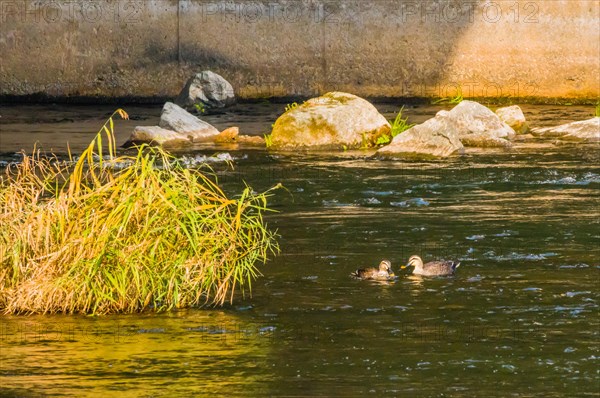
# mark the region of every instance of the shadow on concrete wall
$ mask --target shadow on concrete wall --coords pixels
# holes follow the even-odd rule
[[[154,43],[147,43],[144,59],[151,61],[175,64],[183,71],[211,69],[222,74],[248,96],[274,96],[291,95],[308,96],[334,90],[358,92],[366,96],[426,96],[423,88],[435,85],[443,76],[456,43],[473,24],[477,8],[476,2],[459,0],[441,1],[413,1],[395,0],[370,2],[361,0],[331,0],[284,2],[263,1],[241,2],[220,1],[210,2],[183,0],[179,2],[177,47],[163,47]]]

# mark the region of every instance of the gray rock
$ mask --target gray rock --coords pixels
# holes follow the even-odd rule
[[[168,101],[163,107],[160,119],[159,126],[165,129],[174,131],[183,135],[193,142],[202,142],[211,140],[220,133],[215,127],[199,119],[182,108]]]
[[[221,76],[211,71],[203,71],[192,76],[186,83],[184,87],[175,101],[175,103],[187,109],[193,109],[195,104],[200,103],[204,104],[207,108],[221,108],[235,103],[235,97],[233,88],[231,84]]]
[[[553,127],[543,128],[535,128],[531,130],[533,134],[545,137],[556,137],[567,140],[580,140],[592,142],[600,142],[600,117],[595,117],[588,120],[574,122]]]
[[[518,105],[512,105],[514,106],[504,107],[497,109],[495,113],[500,119],[502,121],[512,128],[517,134],[525,134],[529,130],[529,126],[521,109]]]
[[[361,98],[351,94],[340,92],[331,92],[319,97],[313,98],[281,115],[274,124],[271,136],[272,148],[280,149],[307,148],[332,148],[341,149],[342,147],[355,148],[365,144],[373,145],[381,135],[389,134],[391,127],[388,121],[377,110],[372,104]]]
[[[463,145],[456,135],[455,129],[448,119],[443,116],[437,116],[419,125],[417,125],[396,136],[389,145],[378,150],[377,154],[389,156],[406,155],[426,155],[440,157],[446,157],[456,153],[463,153],[464,149]]]
[[[505,123],[493,112],[488,108],[476,102],[472,101],[464,100],[456,106],[445,115],[439,115],[436,117],[445,117],[453,124],[458,137],[464,146],[483,147],[506,147],[510,146],[509,140],[515,136],[515,131]]]
[[[182,146],[191,145],[191,141],[185,136],[173,131],[164,129],[158,126],[136,126],[134,129],[127,142],[122,146],[129,147],[136,145],[146,144],[168,146]]]

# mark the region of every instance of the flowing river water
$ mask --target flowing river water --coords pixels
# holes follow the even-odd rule
[[[198,148],[178,155],[192,165],[211,159],[226,193],[239,192],[245,181],[259,192],[281,182],[286,188],[275,192],[266,222],[279,233],[282,253],[260,268],[264,275],[252,284],[252,297],[237,296],[233,304],[217,309],[188,309],[159,314],[100,316],[0,316],[0,396],[205,396],[530,396],[549,397],[600,395],[599,283],[600,279],[600,147],[580,144],[555,145],[552,140],[517,143],[512,151],[483,152],[437,161],[381,160],[360,151],[333,153],[271,153],[260,149]],[[0,167],[20,157],[14,153],[37,145],[65,156],[67,140],[74,154],[84,148],[112,109],[105,106],[3,106],[0,142]],[[247,134],[267,133],[284,104],[244,104],[205,119],[220,128],[238,125]],[[532,125],[545,126],[590,118],[591,107],[555,106],[523,106]],[[420,279],[399,268],[414,253],[427,260],[444,258],[462,261],[455,277]],[[390,259],[398,280],[384,284],[353,280],[348,274],[358,267],[376,266],[382,258]],[[118,142],[123,143],[135,124],[157,124],[160,107],[126,107],[134,120],[117,123]],[[422,122],[441,108],[417,105],[404,110],[411,122]],[[397,107],[382,103],[377,107],[390,119]],[[233,169],[219,159],[232,159]]]

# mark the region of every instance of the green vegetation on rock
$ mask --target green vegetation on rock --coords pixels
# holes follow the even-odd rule
[[[197,102],[199,103],[195,103],[194,106],[198,113],[202,115],[206,112],[206,106],[201,102]]]
[[[402,119],[402,113],[404,109],[404,106],[402,106],[399,111],[395,119],[390,121],[391,127],[390,134],[386,134],[379,137],[376,142],[376,146],[383,146],[388,144],[398,135],[414,126],[416,124],[408,124],[408,117]]]
[[[435,105],[436,104],[447,104],[456,105],[462,102],[464,99],[462,92],[459,91],[456,96],[452,97],[445,97],[431,102],[431,104]]]
[[[296,102],[292,102],[294,103],[288,104],[286,105],[284,113],[286,113],[298,107],[300,105]]]

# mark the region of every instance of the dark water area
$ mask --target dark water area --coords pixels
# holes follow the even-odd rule
[[[359,151],[332,153],[273,153],[257,149],[199,147],[178,155],[192,166],[210,158],[224,189],[233,195],[246,183],[259,192],[281,182],[286,190],[277,190],[269,203],[277,212],[267,214],[265,221],[279,232],[282,254],[260,268],[264,275],[252,284],[252,294],[220,309],[189,309],[160,314],[97,316],[0,316],[0,396],[259,396],[518,396],[555,397],[600,395],[600,155],[597,146],[540,141],[516,144],[512,151],[474,152],[461,157],[432,161],[381,160]],[[19,149],[31,149],[37,140],[42,148],[66,155],[66,141],[74,153],[84,148],[113,109],[108,107],[63,107],[49,105],[1,108],[0,162],[17,161]],[[265,134],[285,105],[251,104],[204,118],[221,129],[236,124],[245,134]],[[547,126],[590,118],[592,107],[523,106],[524,113],[533,126]],[[413,253],[427,259],[458,259],[462,263],[454,277],[420,279],[399,268]],[[348,277],[357,267],[374,266],[383,258],[390,259],[398,279],[389,283],[369,283]],[[135,120],[117,123],[118,143],[125,141],[133,125],[157,124],[161,107],[125,107]],[[440,106],[406,107],[404,114],[417,124],[434,115]],[[385,103],[377,106],[389,119],[399,107]],[[232,159],[233,169],[219,159]]]

